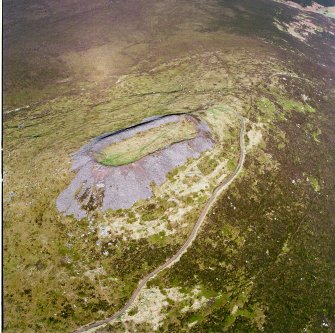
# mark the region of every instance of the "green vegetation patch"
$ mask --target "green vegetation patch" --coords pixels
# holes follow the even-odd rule
[[[257,104],[257,105],[260,110],[267,118],[271,118],[275,114],[276,110],[274,103],[267,98],[265,97],[261,97]]]
[[[174,143],[194,138],[197,133],[197,128],[195,123],[182,117],[180,121],[165,124],[148,130],[144,132],[141,132],[125,140],[115,143],[114,143],[103,150],[97,155],[97,161],[108,166],[118,166],[128,164],[136,161],[150,154]]]
[[[307,113],[315,113],[316,111],[314,108],[309,105],[310,104],[300,102],[300,101],[289,99],[283,96],[279,96],[281,97],[277,97],[279,102],[283,108],[285,112],[293,110],[298,112]]]
[[[219,162],[214,158],[209,157],[205,157],[198,165],[199,169],[204,175],[208,175],[212,173],[219,164]]]
[[[317,110],[306,102],[300,101],[294,98],[290,98],[282,92],[276,88],[272,88],[267,91],[267,97],[263,96],[259,98],[256,102],[256,106],[260,114],[263,121],[265,120],[271,122],[274,120],[284,120],[293,113],[296,112],[306,115],[314,114]],[[316,138],[318,133],[315,133]],[[280,146],[283,148],[283,145]]]
[[[312,187],[313,187],[314,191],[319,192],[321,188],[319,182],[317,178],[310,176],[307,177],[307,178]]]

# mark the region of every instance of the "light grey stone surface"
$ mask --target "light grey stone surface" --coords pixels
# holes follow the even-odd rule
[[[124,130],[101,136],[92,140],[73,155],[72,171],[76,171],[76,175],[69,185],[59,196],[56,203],[58,210],[66,215],[73,215],[76,219],[81,219],[88,215],[92,210],[99,209],[105,210],[112,209],[124,209],[129,208],[140,199],[146,199],[152,197],[152,190],[150,184],[155,183],[160,186],[166,179],[166,174],[175,168],[186,163],[188,158],[198,158],[202,152],[212,149],[214,142],[211,136],[210,130],[206,123],[190,115],[172,115],[153,119],[149,121]],[[167,123],[179,121],[180,117],[185,117],[197,125],[198,132],[195,138],[173,144],[129,164],[116,167],[105,166],[98,163],[94,158],[95,154],[111,144],[131,137],[136,134],[161,125]]]

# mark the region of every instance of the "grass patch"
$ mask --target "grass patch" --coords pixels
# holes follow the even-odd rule
[[[219,162],[214,158],[206,157],[200,162],[198,166],[200,171],[205,175],[208,175],[212,173],[219,164]]]
[[[125,140],[113,144],[101,151],[99,155],[97,155],[97,159],[101,164],[109,166],[118,166],[128,164],[136,161],[150,154],[174,143],[194,138],[197,133],[197,129],[195,123],[186,119],[183,116],[180,121],[166,124],[150,129],[144,132],[141,132]]]
[[[307,176],[309,177],[307,178],[312,187],[313,187],[314,191],[319,192],[321,188],[319,182],[317,178],[311,176]]]

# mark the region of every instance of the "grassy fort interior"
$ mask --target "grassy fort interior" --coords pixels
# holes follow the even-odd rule
[[[145,156],[172,144],[194,138],[197,133],[197,128],[195,123],[182,117],[177,122],[167,123],[140,133],[136,134],[130,138],[114,143],[100,151],[96,156],[97,161],[104,165],[111,166],[118,166],[128,164],[136,161]]]

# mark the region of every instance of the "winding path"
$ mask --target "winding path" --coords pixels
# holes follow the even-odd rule
[[[186,241],[174,256],[169,259],[163,264],[150,273],[141,280],[140,281],[137,288],[123,308],[118,311],[113,315],[105,319],[89,324],[77,329],[72,333],[81,333],[108,323],[114,320],[126,312],[130,308],[141,291],[148,281],[160,273],[160,272],[176,263],[192,244],[198,233],[201,226],[205,220],[206,216],[212,205],[220,194],[230,185],[240,172],[244,163],[245,157],[245,143],[244,139],[245,133],[245,122],[244,118],[241,118],[240,136],[239,140],[240,146],[240,152],[238,164],[233,173],[223,180],[223,182],[215,189],[194,226],[191,233]]]

